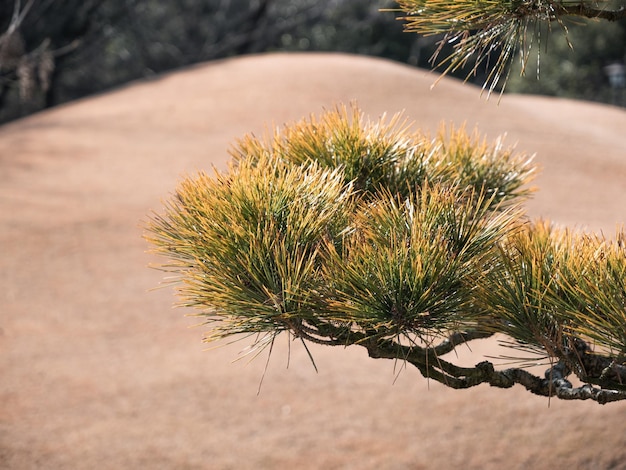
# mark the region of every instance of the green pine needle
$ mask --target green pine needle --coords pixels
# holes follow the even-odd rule
[[[485,307],[499,322],[493,325],[494,329],[515,339],[522,349],[534,348],[552,357],[564,357],[573,347],[573,338],[589,340],[605,350],[621,354],[626,353],[626,253],[623,233],[618,234],[615,242],[600,237],[560,230],[546,222],[532,224],[512,235],[503,246],[499,268],[492,271],[479,288],[479,297]]]
[[[442,130],[435,138],[411,130],[402,115],[371,122],[357,109],[339,108],[286,127],[263,139],[247,135],[231,149],[235,161],[226,172],[184,179],[162,214],[155,214],[147,225],[147,238],[168,261],[161,267],[174,273],[182,306],[196,309],[211,327],[207,342],[238,334],[257,338],[251,350],[266,347],[277,334],[286,331],[301,339],[331,343],[349,341],[350,331],[380,330],[392,334],[417,334],[424,338],[472,325],[482,313],[472,296],[479,279],[492,269],[499,240],[516,227],[521,216],[520,203],[531,192],[526,183],[535,175],[529,159],[503,147],[500,141],[489,145],[475,133],[469,136],[463,129]]]
[[[345,185],[341,171],[322,170],[317,165],[288,167],[277,161],[262,160],[252,165],[242,162],[228,174],[210,178],[202,173],[195,179],[186,179],[167,206],[165,215],[154,217],[148,227],[150,241],[157,246],[157,250],[173,260],[166,268],[179,274],[181,305],[201,309],[208,322],[214,323],[213,339],[233,334],[292,330],[297,323],[320,315],[318,292],[321,286],[320,270],[325,243],[340,239],[351,210],[352,187]]]
[[[483,312],[475,308],[473,293],[475,283],[490,268],[498,241],[515,226],[520,215],[519,211],[487,212],[484,205],[475,205],[472,198],[459,199],[455,190],[441,186],[426,186],[417,194],[403,200],[388,192],[356,213],[354,228],[341,253],[335,251],[325,271],[330,283],[331,309],[337,317],[350,319],[362,329],[381,336],[416,335],[420,337],[467,328],[474,325]]]
[[[490,94],[499,86],[504,90],[511,62],[519,53],[523,74],[531,49],[536,45],[541,48],[542,26],[549,32],[551,28],[551,23],[555,21],[567,32],[560,16],[570,7],[580,5],[580,0],[480,0],[397,0],[399,10],[408,16],[402,18],[406,22],[405,31],[426,35],[443,34],[443,38],[432,60],[438,67],[444,67],[443,75],[466,67],[470,63],[474,62],[466,78],[477,74],[478,69],[484,64],[488,70],[483,88]],[[438,56],[446,44],[451,44],[453,48],[451,54],[438,62]]]

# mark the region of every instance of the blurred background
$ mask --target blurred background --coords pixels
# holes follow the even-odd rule
[[[37,111],[109,89],[133,80],[152,77],[160,73],[197,63],[246,54],[281,51],[337,51],[382,57],[424,68],[432,68],[430,60],[441,38],[403,33],[403,23],[394,1],[333,0],[116,0],[5,0],[0,3],[0,124]],[[574,98],[625,106],[626,21],[611,23],[604,21],[578,20],[562,25],[556,23],[541,32],[541,43],[527,64],[525,76],[520,76],[521,65],[517,63],[513,66],[506,89],[506,93],[529,93]],[[484,78],[480,72],[468,80],[482,85]],[[455,74],[464,79],[468,72],[464,70]],[[540,63],[540,80],[537,76],[537,63]],[[564,32],[565,26],[568,31],[569,43]]]

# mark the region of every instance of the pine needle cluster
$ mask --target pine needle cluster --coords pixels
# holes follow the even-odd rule
[[[471,64],[467,77],[477,74],[484,65],[487,72],[483,88],[490,93],[499,86],[504,90],[512,60],[519,55],[524,74],[531,50],[536,46],[541,49],[542,36],[548,36],[553,23],[557,23],[567,34],[567,29],[562,20],[564,16],[573,15],[595,17],[604,12],[591,7],[606,2],[571,0],[398,0],[399,9],[404,15],[405,31],[426,35],[443,34],[443,39],[439,42],[440,46],[432,58],[433,63],[442,68],[444,74],[462,69]],[[449,44],[453,46],[453,51],[439,62],[438,57],[443,48]],[[539,62],[537,62],[537,73],[539,73]]]
[[[582,339],[590,342],[609,355],[622,357],[626,352],[626,253],[623,230],[611,241],[603,237],[559,229],[544,221],[539,221],[509,237],[502,247],[502,262],[498,269],[493,270],[479,287],[480,297],[493,316],[502,320],[497,327],[499,332],[503,332],[515,339],[522,345],[553,358],[566,358],[575,349],[577,340]]]
[[[240,333],[275,334],[295,328],[297,322],[323,315],[319,305],[319,292],[322,286],[321,270],[326,244],[340,241],[349,219],[353,202],[351,185],[345,185],[342,171],[323,169],[317,164],[305,166],[288,166],[279,160],[263,158],[254,162],[242,161],[225,174],[217,174],[212,178],[203,173],[194,178],[183,181],[162,215],[154,216],[149,226],[149,240],[173,262],[162,267],[178,274],[182,305],[201,309],[211,323],[217,320],[209,340]]]
[[[352,231],[341,253],[333,252],[325,271],[333,294],[329,308],[337,317],[348,319],[379,338],[403,336],[427,342],[430,337],[440,337],[454,331],[462,331],[476,327],[485,313],[475,304],[474,287],[496,263],[496,248],[505,235],[517,224],[520,213],[517,208],[501,211],[491,211],[490,206],[474,194],[459,198],[459,186],[447,187],[439,183],[435,186],[423,185],[406,199],[382,190],[372,203],[361,206],[355,214]]]
[[[435,138],[413,131],[401,115],[370,123],[357,108],[340,108],[289,126],[267,138],[244,137],[230,150],[235,160],[226,173],[204,174],[183,181],[161,215],[154,215],[148,225],[148,238],[171,262],[162,267],[175,273],[183,306],[198,308],[212,328],[208,341],[242,333],[268,335],[289,331],[296,336],[324,336],[323,325],[330,324],[379,336],[433,333],[461,329],[475,323],[482,311],[476,308],[473,292],[478,281],[492,265],[498,243],[510,229],[518,225],[521,214],[517,201],[529,195],[527,184],[534,174],[529,158],[517,155],[498,141],[493,145],[460,129],[440,132]]]
[[[374,196],[382,189],[406,197],[426,182],[457,188],[459,194],[471,188],[475,197],[482,193],[492,207],[523,199],[534,191],[526,184],[533,178],[535,171],[530,157],[516,153],[514,147],[505,147],[503,137],[491,144],[475,130],[470,133],[463,127],[458,128],[442,126],[435,137],[413,130],[410,122],[399,113],[388,119],[385,115],[373,122],[356,107],[339,106],[334,110],[324,113],[319,117],[313,116],[278,130],[272,135],[260,139],[251,134],[240,139],[230,152],[235,161],[253,161],[267,157],[280,160],[289,165],[308,165],[314,162],[325,168],[341,170],[345,180],[365,199]]]
[[[371,122],[356,108],[341,108],[286,126],[261,139],[248,134],[231,149],[234,161],[225,172],[203,173],[183,180],[161,214],[154,214],[147,224],[147,238],[168,261],[160,267],[173,273],[182,306],[194,308],[210,328],[206,341],[253,336],[251,351],[260,351],[283,331],[301,340],[331,345],[359,345],[367,348],[370,357],[402,359],[418,367],[423,374],[449,386],[464,388],[486,382],[506,389],[518,382],[534,393],[564,398],[593,399],[601,403],[626,399],[626,235],[622,230],[612,239],[557,228],[546,222],[529,222],[522,209],[535,170],[529,158],[503,146],[501,139],[491,143],[462,129],[441,130],[434,138],[414,130],[400,115]],[[498,371],[488,361],[463,369],[440,358],[460,343],[504,333],[514,349],[534,353],[534,363],[548,359],[553,366],[547,379],[536,378],[521,368]],[[573,372],[588,385],[576,389],[564,378]]]

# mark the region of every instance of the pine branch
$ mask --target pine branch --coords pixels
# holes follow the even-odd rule
[[[613,10],[595,8],[587,3],[581,2],[575,5],[567,5],[559,2],[554,5],[557,15],[578,16],[594,19],[601,19],[609,21],[617,21],[626,18],[626,7],[623,6],[617,9]]]
[[[572,372],[570,367],[563,361],[557,363],[545,372],[545,378],[539,377],[522,368],[510,368],[503,370],[496,370],[492,362],[486,361],[481,362],[472,367],[459,367],[440,357],[437,348],[423,348],[415,346],[404,346],[392,341],[380,341],[373,338],[357,343],[366,348],[371,358],[396,359],[400,358],[415,366],[426,377],[454,389],[466,389],[485,383],[497,388],[510,388],[517,383],[533,394],[567,400],[592,400],[602,404],[626,399],[626,389],[619,387],[607,388],[603,386],[595,387],[590,384],[585,384],[580,387],[574,387],[567,377]],[[472,334],[459,333],[457,339],[468,339]],[[452,340],[448,339],[439,351],[446,351]],[[589,355],[588,359],[597,358],[597,356]],[[596,380],[597,384],[604,381]],[[608,385],[615,384],[612,380]]]
[[[500,86],[503,91],[508,79],[509,67],[515,55],[519,53],[524,73],[530,50],[534,46],[541,47],[540,25],[558,22],[566,33],[567,31],[562,22],[562,17],[571,16],[594,18],[615,21],[626,18],[626,7],[611,9],[596,8],[589,2],[574,0],[549,1],[539,0],[504,0],[500,1],[480,0],[397,0],[399,10],[406,14],[402,19],[406,22],[405,31],[426,35],[437,34],[444,34],[439,47],[431,59],[432,64],[444,68],[443,75],[470,66],[466,79],[476,74],[479,68],[484,65],[488,74],[483,87],[490,93]],[[452,45],[453,50],[441,60],[437,59],[445,45]]]
[[[626,366],[615,358],[594,353],[586,342],[578,338],[573,339],[574,347],[566,351],[561,359],[578,377],[581,381],[593,384],[598,385],[604,388],[613,388],[619,390],[626,391]]]
[[[484,339],[493,336],[494,333],[480,330],[476,330],[474,331],[466,331],[456,332],[452,334],[438,345],[432,348],[433,351],[436,356],[441,356],[453,351],[458,346],[464,343],[477,339]]]
[[[510,368],[502,370],[496,370],[492,362],[486,361],[481,362],[472,367],[460,367],[440,357],[454,350],[456,346],[477,339],[489,338],[493,333],[479,330],[473,331],[455,332],[436,346],[423,348],[415,345],[407,346],[388,340],[381,340],[375,334],[351,330],[347,325],[336,325],[320,321],[312,325],[300,325],[296,336],[319,344],[341,346],[358,345],[366,348],[371,358],[380,359],[404,360],[416,367],[423,376],[455,389],[465,389],[484,384],[499,388],[510,388],[517,384],[521,385],[528,391],[539,396],[554,397],[565,400],[590,400],[603,404],[615,401],[626,400],[626,387],[622,384],[626,377],[626,367],[616,364],[612,358],[592,353],[584,341],[578,339],[576,351],[571,351],[570,356],[558,362],[546,371],[543,378],[537,376],[522,368]],[[567,377],[573,372],[586,383],[579,387],[574,387]]]
[[[567,400],[592,400],[602,404],[626,399],[626,367],[617,363],[612,358],[593,353],[584,341],[576,339],[576,348],[545,372],[544,378],[539,377],[522,368],[510,368],[502,370],[496,370],[492,362],[486,361],[481,362],[472,367],[461,367],[443,359],[442,356],[452,351],[458,346],[469,341],[491,337],[493,333],[479,330],[455,332],[436,346],[423,348],[415,345],[405,346],[389,340],[382,340],[374,335],[353,330],[345,325],[336,325],[321,321],[312,326],[301,327],[299,337],[326,345],[359,345],[366,348],[371,358],[390,359],[403,359],[417,368],[423,376],[455,389],[466,389],[485,383],[498,388],[510,388],[517,383],[533,394]],[[580,387],[574,387],[567,377],[574,372],[585,384]]]
[[[317,120],[303,121],[264,141],[249,136],[231,152],[237,163],[225,173],[184,180],[162,215],[155,215],[148,225],[147,239],[170,260],[161,267],[176,274],[182,306],[198,308],[212,328],[206,342],[235,335],[256,336],[253,352],[272,345],[275,336],[285,331],[302,341],[331,346],[359,345],[372,357],[407,361],[426,377],[458,390],[485,384],[506,389],[518,384],[536,395],[607,403],[626,399],[626,336],[623,332],[626,266],[625,235],[620,231],[614,244],[601,237],[579,236],[553,229],[549,223],[526,224],[518,201],[528,193],[524,187],[533,173],[528,161],[502,149],[500,141],[491,147],[459,131],[431,140],[420,134],[410,134],[403,120],[365,122],[356,108],[351,117],[344,107]],[[487,360],[470,367],[459,366],[443,358],[461,344],[503,332],[521,349],[537,349],[554,362],[543,378],[521,367],[498,370]],[[567,377],[574,373],[585,385],[575,388]],[[582,338],[592,342],[602,353],[595,353]]]

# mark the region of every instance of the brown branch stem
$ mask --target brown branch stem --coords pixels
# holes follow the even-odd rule
[[[595,8],[581,1],[578,5],[565,5],[555,2],[555,5],[557,16],[563,15],[584,17],[592,19],[594,18],[603,19],[609,21],[617,21],[626,18],[626,7],[620,7],[619,9],[609,10]]]
[[[392,341],[380,341],[373,338],[359,343],[366,348],[371,358],[403,359],[415,366],[425,376],[454,389],[466,389],[485,383],[497,388],[510,388],[516,384],[522,385],[525,389],[534,394],[549,397],[553,396],[567,400],[592,400],[601,404],[621,400],[626,400],[626,389],[595,387],[589,383],[579,387],[574,387],[566,378],[572,371],[565,362],[559,362],[546,371],[544,378],[539,377],[522,368],[511,368],[503,370],[496,370],[493,364],[488,361],[481,362],[472,367],[459,367],[439,357],[434,348],[422,348],[414,346],[409,347],[398,344]]]
[[[626,390],[626,366],[614,358],[594,353],[586,342],[576,338],[575,343],[575,348],[565,353],[561,358],[582,381],[605,387],[609,387],[621,390]]]
[[[592,400],[602,404],[614,401],[626,400],[626,388],[623,384],[626,377],[626,367],[616,363],[613,359],[593,353],[585,342],[577,340],[575,349],[545,372],[544,377],[539,377],[522,368],[510,368],[502,370],[496,370],[492,362],[486,361],[481,362],[472,367],[460,367],[442,358],[442,356],[454,350],[456,346],[472,340],[490,337],[493,333],[482,331],[455,332],[436,346],[430,347],[421,347],[414,344],[407,346],[386,338],[381,338],[373,332],[365,332],[352,329],[349,324],[337,324],[325,321],[313,320],[306,323],[299,324],[295,335],[304,339],[327,345],[358,345],[366,348],[370,357],[377,359],[401,359],[415,366],[423,376],[455,389],[465,389],[484,384],[499,388],[510,388],[517,384],[534,394],[568,400]],[[579,387],[573,387],[567,376],[574,373],[587,383]]]

